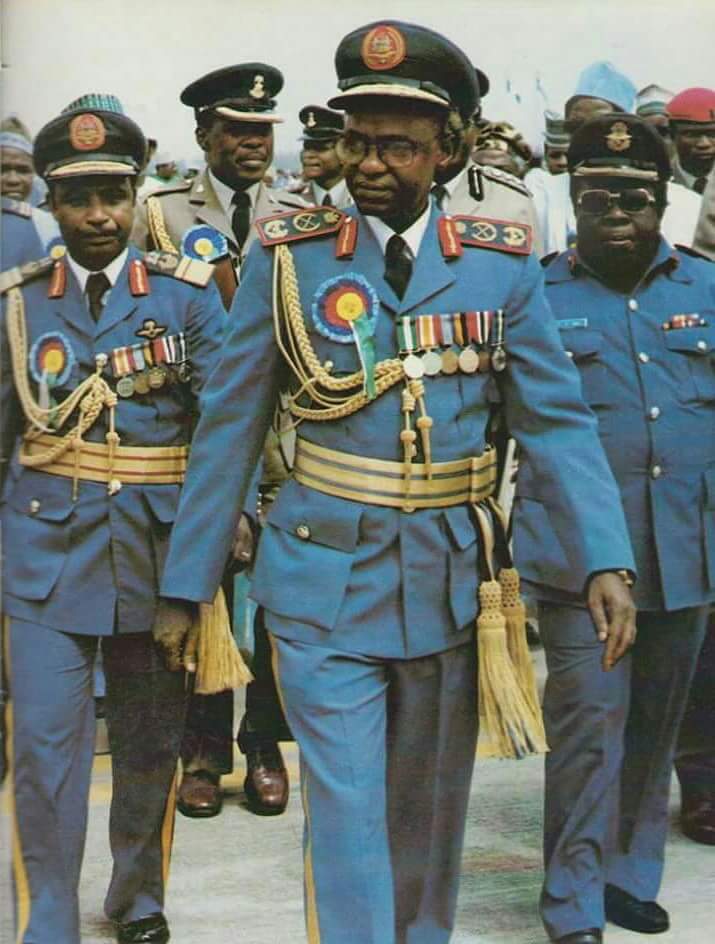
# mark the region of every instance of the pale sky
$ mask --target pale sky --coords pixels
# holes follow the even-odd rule
[[[193,113],[177,99],[183,86],[207,71],[237,62],[260,60],[280,67],[287,82],[278,99],[278,110],[287,120],[276,128],[276,151],[297,151],[300,128],[296,114],[304,104],[324,102],[335,90],[334,51],[341,37],[359,25],[382,18],[403,19],[435,28],[451,38],[491,77],[492,89],[483,106],[488,118],[513,120],[534,144],[543,127],[544,100],[536,91],[537,75],[548,97],[548,106],[559,111],[574,88],[581,68],[598,59],[607,59],[630,76],[638,88],[655,81],[675,92],[693,85],[715,86],[715,2],[708,0],[356,0],[352,4],[331,0],[20,0],[2,0],[3,66],[2,113],[18,113],[34,133],[73,99],[86,91],[114,92],[147,135],[158,138],[160,148],[184,159],[199,154],[193,139]],[[514,98],[515,90],[523,97],[521,107]]]

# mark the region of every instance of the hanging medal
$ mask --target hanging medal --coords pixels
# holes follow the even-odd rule
[[[506,352],[504,346],[504,310],[498,309],[493,320],[494,332],[495,336],[493,344],[493,350],[491,356],[491,362],[492,368],[499,373],[505,369],[507,362]]]

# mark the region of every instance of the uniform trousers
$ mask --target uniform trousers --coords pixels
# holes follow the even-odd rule
[[[99,637],[62,632],[19,619],[10,618],[9,671],[11,697],[12,799],[14,814],[13,866],[17,944],[80,944],[79,881],[84,848],[95,731],[93,672]],[[162,910],[173,833],[175,778],[185,712],[185,683],[183,673],[170,673],[165,667],[149,633],[101,636],[106,684],[106,718],[112,758],[113,788],[109,827],[113,867],[105,904],[106,915],[116,921],[131,921]]]
[[[645,611],[637,615],[638,639],[628,654],[608,673],[601,669],[603,646],[597,639],[589,612],[577,607],[539,603],[539,628],[546,655],[548,674],[544,699],[544,716],[550,752],[546,758],[544,837],[545,878],[541,898],[541,911],[546,929],[553,938],[604,924],[604,883],[613,884],[642,900],[655,900],[661,884],[668,819],[668,800],[676,739],[705,628],[708,608],[691,608],[673,612]]]
[[[711,799],[715,798],[715,613],[711,612],[704,643],[699,657],[678,740],[675,764],[682,794],[708,795]]]
[[[477,737],[475,646],[470,644],[409,661],[370,657],[272,636],[275,674],[287,718],[300,749],[302,798],[304,810],[304,874],[305,912],[309,944],[447,944],[454,924],[465,822]]]

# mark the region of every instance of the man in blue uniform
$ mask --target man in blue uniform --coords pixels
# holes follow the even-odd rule
[[[551,939],[581,944],[601,942],[604,919],[634,930],[653,934],[668,928],[668,915],[655,901],[662,877],[669,788],[675,740],[705,625],[708,601],[715,595],[715,423],[714,324],[715,276],[711,263],[670,246],[659,234],[670,168],[663,140],[651,126],[635,116],[614,113],[597,117],[574,133],[568,157],[577,227],[577,247],[551,259],[546,268],[546,290],[566,349],[580,373],[584,397],[598,417],[600,435],[621,493],[637,565],[638,636],[632,653],[611,672],[601,671],[601,650],[588,613],[570,594],[570,555],[555,532],[554,504],[541,479],[537,463],[528,455],[520,468],[515,509],[515,552],[522,576],[533,584],[540,604],[539,625],[549,669],[544,708],[550,749],[546,764],[545,861],[542,915]]]
[[[615,571],[633,566],[620,503],[594,428],[543,296],[540,267],[529,251],[531,232],[524,224],[442,216],[429,197],[436,166],[449,160],[447,121],[452,108],[473,114],[478,100],[475,72],[466,56],[446,38],[419,26],[390,21],[363,26],[343,38],[335,57],[341,93],[327,104],[348,111],[339,148],[356,209],[312,208],[258,222],[260,242],[249,255],[231,314],[221,366],[212,375],[164,577],[158,625],[173,623],[178,636],[194,602],[211,597],[220,579],[223,559],[280,390],[288,390],[291,411],[299,425],[294,477],[284,485],[268,516],[258,551],[253,592],[265,615],[287,719],[300,747],[305,818],[305,902],[308,939],[336,944],[446,944],[453,929],[465,819],[477,733],[475,637],[479,557],[491,562],[489,515],[495,463],[485,444],[491,401],[503,394],[511,428],[550,485],[557,508],[553,517],[572,558],[572,590],[587,592],[614,660],[628,646],[635,625],[629,592]]]
[[[2,214],[2,242],[0,246],[0,271],[50,254],[61,255],[63,251],[59,230],[53,217],[45,211],[31,207],[28,203],[22,202],[4,196],[0,199]]]
[[[3,605],[8,625],[12,776],[11,785],[15,835],[13,858],[18,943],[80,944],[78,893],[94,741],[93,664],[100,637],[107,683],[106,712],[114,772],[109,834],[114,866],[105,904],[106,914],[116,922],[119,944],[168,941],[169,931],[162,911],[173,828],[175,776],[185,712],[185,676],[167,669],[151,634],[158,585],[187,459],[187,419],[196,408],[203,383],[216,361],[225,315],[207,263],[159,253],[145,255],[127,246],[135,204],[134,180],[143,164],[145,141],[140,129],[104,96],[99,107],[91,94],[40,130],[35,146],[35,164],[49,186],[50,205],[68,249],[64,257],[40,259],[2,274],[3,536],[4,540]]]

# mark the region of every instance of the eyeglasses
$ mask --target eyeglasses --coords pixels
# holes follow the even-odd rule
[[[614,192],[600,189],[586,190],[579,194],[577,200],[577,207],[586,213],[594,215],[602,215],[609,211],[616,203],[622,211],[628,214],[633,214],[641,212],[656,202],[654,196],[648,191],[642,188],[637,188]]]
[[[410,165],[420,151],[425,151],[433,141],[422,143],[400,138],[387,138],[373,139],[352,136],[338,139],[336,146],[337,155],[342,162],[348,164],[360,164],[374,147],[380,161],[390,168],[405,167]]]

